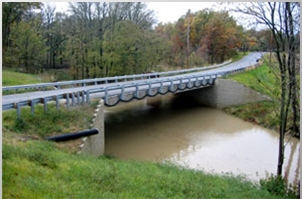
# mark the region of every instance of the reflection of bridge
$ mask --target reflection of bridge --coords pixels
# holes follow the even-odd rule
[[[250,54],[237,62],[231,63],[227,62],[222,64],[206,67],[166,72],[124,76],[85,80],[51,83],[17,86],[5,87],[1,88],[3,92],[9,92],[9,90],[32,90],[30,92],[19,94],[6,95],[2,97],[2,110],[17,109],[18,114],[20,117],[20,109],[24,106],[31,106],[32,113],[34,113],[34,105],[36,104],[43,103],[46,111],[47,109],[47,102],[52,101],[56,101],[57,109],[59,109],[59,101],[65,99],[68,107],[79,103],[88,102],[91,97],[98,97],[103,98],[106,106],[114,106],[120,102],[128,102],[134,99],[142,99],[146,97],[153,97],[159,94],[163,95],[169,93],[181,92],[209,86],[213,85],[218,77],[231,73],[243,70],[248,67],[255,65],[261,56],[261,53],[256,52]],[[55,90],[46,90],[55,87]],[[38,89],[43,89],[43,91],[35,91]],[[80,87],[74,87],[80,85]]]

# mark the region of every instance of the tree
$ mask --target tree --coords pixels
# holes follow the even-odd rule
[[[21,21],[22,17],[33,9],[41,8],[42,3],[34,2],[7,2],[3,2],[2,5],[2,36],[3,44],[4,48],[9,46],[9,41],[8,39],[10,35],[11,31],[11,27],[14,23],[18,23]]]
[[[6,57],[7,61],[11,62],[13,65],[18,66],[25,69],[26,72],[31,73],[38,73],[43,65],[43,59],[46,53],[46,47],[44,42],[41,36],[33,27],[31,27],[29,23],[23,22],[18,23],[20,24],[13,24],[11,27],[11,33],[9,38],[11,41],[11,46],[9,52],[13,52]]]
[[[243,13],[248,15],[254,17],[257,23],[266,27],[271,31],[275,47],[273,50],[277,59],[279,71],[279,76],[281,80],[280,86],[281,94],[281,99],[279,127],[279,132],[280,136],[279,141],[279,153],[277,171],[277,175],[282,175],[282,170],[284,158],[284,136],[287,131],[288,117],[290,107],[292,108],[293,122],[290,132],[299,133],[298,119],[299,111],[299,106],[297,98],[297,88],[298,86],[296,76],[297,67],[296,66],[296,52],[299,47],[299,41],[297,36],[300,35],[300,3],[294,2],[259,2],[257,3],[245,3],[237,5],[234,11]]]

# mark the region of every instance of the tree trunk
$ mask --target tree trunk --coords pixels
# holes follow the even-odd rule
[[[278,162],[277,175],[282,175],[282,170],[284,159],[284,137],[286,128],[285,115],[285,105],[286,91],[286,87],[285,76],[284,78],[285,73],[281,73],[281,90],[281,105],[280,110],[281,116],[280,114],[279,130],[279,151]]]

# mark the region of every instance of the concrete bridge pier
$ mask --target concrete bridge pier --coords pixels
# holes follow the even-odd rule
[[[241,84],[233,80],[225,79],[217,79],[214,85],[207,87],[190,91],[179,93],[176,95],[181,95],[181,97],[185,97],[196,102],[206,106],[217,108],[223,108],[231,106],[249,103],[263,101],[268,101],[272,99],[262,94],[257,92],[252,89]]]

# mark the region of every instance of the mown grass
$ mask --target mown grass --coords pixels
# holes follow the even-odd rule
[[[41,83],[45,82],[42,78],[37,75],[28,74],[24,73],[9,71],[2,71],[2,86],[22,85],[31,84]]]
[[[50,82],[53,80],[51,76],[46,73],[38,75],[28,74],[19,72],[9,71],[2,71],[2,86],[8,86],[21,85],[36,84]],[[2,95],[6,95],[13,94],[21,93],[32,92],[31,90],[21,89],[17,90],[2,91]],[[48,87],[43,89],[47,90],[51,90],[54,88]]]
[[[44,113],[42,107],[37,107],[35,115],[30,115],[30,109],[22,109],[22,122],[17,120],[16,111],[3,112],[2,141],[2,198],[281,198],[271,195],[270,193],[242,177],[238,177],[223,175],[208,174],[171,165],[167,163],[163,164],[157,164],[149,162],[123,161],[107,157],[94,157],[74,154],[68,149],[47,141],[43,141],[43,137],[50,135],[66,133],[71,131],[84,129],[91,119],[96,102],[92,107],[82,107],[68,110],[62,105],[58,113],[53,105],[48,106],[48,112]]]

